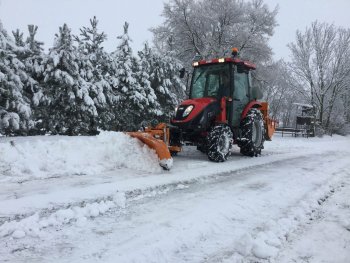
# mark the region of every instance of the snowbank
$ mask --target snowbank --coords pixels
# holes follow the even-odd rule
[[[101,132],[99,136],[89,137],[44,136],[36,137],[2,138],[0,141],[0,182],[9,181],[19,182],[37,178],[44,178],[61,176],[101,174],[110,171],[117,171],[122,168],[127,168],[144,172],[156,172],[161,170],[156,153],[136,139],[131,138],[123,133],[113,132]]]

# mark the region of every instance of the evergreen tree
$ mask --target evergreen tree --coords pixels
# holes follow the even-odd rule
[[[50,51],[45,63],[44,79],[45,83],[45,90],[49,98],[48,115],[46,118],[46,127],[53,133],[66,134],[70,135],[87,134],[92,130],[96,129],[95,119],[97,115],[96,108],[94,102],[90,96],[91,88],[91,84],[83,79],[80,75],[78,62],[77,51],[73,44],[73,40],[70,29],[65,23],[59,30],[59,34],[56,34],[54,46]]]
[[[19,32],[21,31],[18,29],[16,31],[12,31],[12,35],[13,34],[16,46],[20,47],[24,47],[25,45],[23,38],[23,32]]]
[[[83,27],[80,31],[80,38],[76,36],[75,39],[78,43],[79,47],[80,75],[87,82],[91,83],[91,90],[90,95],[94,102],[98,112],[97,123],[98,127],[105,130],[113,129],[114,124],[116,117],[113,109],[117,103],[119,99],[118,93],[113,88],[110,80],[112,71],[111,66],[111,59],[108,53],[105,52],[102,46],[107,37],[104,32],[99,33],[97,26],[98,26],[98,21],[95,16],[93,19],[90,19],[90,27]]]
[[[25,40],[23,34],[18,30],[12,32],[14,38],[9,37],[1,25],[0,30],[0,132],[8,134],[27,134],[29,130],[36,133],[50,132],[54,134],[88,134],[95,133],[98,128],[109,130],[134,130],[140,127],[144,121],[166,121],[173,112],[175,106],[184,95],[184,87],[177,74],[182,65],[170,56],[162,56],[155,52],[146,44],[144,49],[139,54],[139,58],[134,56],[130,46],[131,40],[128,34],[128,22],[124,26],[124,34],[118,37],[119,41],[115,52],[109,54],[103,50],[102,44],[106,37],[105,33],[97,31],[98,21],[95,16],[90,22],[90,26],[81,28],[79,37],[74,37],[78,44],[78,48],[73,45],[73,36],[65,23],[56,36],[54,46],[49,50],[49,54],[44,54],[43,43],[36,39],[38,27],[33,25],[28,26],[29,35]]]
[[[181,99],[185,98],[185,87],[180,78],[179,77],[179,72],[182,67],[181,63],[176,59],[170,56],[161,55],[157,52],[153,50],[146,44],[143,50],[138,53],[142,61],[146,61],[145,65],[147,66],[146,72],[148,73],[151,86],[155,93],[157,100],[160,105],[160,110],[158,115],[158,120],[167,122],[173,113],[176,105],[178,105]]]
[[[147,59],[148,57],[144,55],[143,51],[141,51],[137,54],[139,54],[140,60],[135,62],[136,68],[135,73],[136,71],[136,77],[139,84],[142,88],[146,95],[147,99],[147,106],[145,110],[144,120],[147,124],[162,115],[162,110],[154,90],[151,86],[149,71],[150,71],[150,65]],[[148,43],[145,43],[144,51],[148,49]]]
[[[120,129],[133,130],[141,126],[141,122],[144,118],[139,116],[144,116],[144,112],[150,104],[146,91],[139,83],[138,79],[141,81],[140,73],[136,74],[136,70],[140,70],[137,60],[133,55],[130,45],[131,40],[128,34],[128,28],[129,24],[125,21],[124,28],[124,34],[118,37],[120,42],[116,50],[113,54],[113,56],[115,63],[115,70],[118,77],[118,89],[122,95],[120,102],[120,106],[122,106],[123,115],[120,116]]]
[[[29,34],[25,42],[25,46],[29,51],[23,59],[25,65],[26,71],[31,76],[34,81],[32,84],[27,85],[27,91],[31,99],[32,108],[33,112],[33,117],[35,120],[35,125],[36,133],[44,133],[45,131],[42,125],[44,116],[47,109],[48,98],[44,94],[42,86],[44,78],[43,71],[44,73],[44,67],[43,63],[45,59],[46,55],[43,48],[44,43],[36,40],[36,34],[39,27],[32,25],[28,25],[28,32]]]
[[[24,91],[27,85],[35,83],[35,82],[25,71],[25,66],[18,57],[18,55],[22,55],[27,51],[22,47],[16,46],[15,42],[12,40],[3,27],[0,20],[0,133],[9,135],[18,134],[25,134],[33,127],[32,112],[30,104],[30,99]],[[15,34],[18,37],[17,42],[22,45],[21,40],[24,37],[17,30]]]
[[[31,51],[35,54],[37,55],[41,54],[44,49],[43,48],[44,43],[36,40],[36,35],[38,28],[38,26],[32,25],[28,25],[28,29],[29,35],[27,39],[26,38],[26,43]]]
[[[38,27],[33,25],[28,25],[28,29],[29,35],[25,42],[23,39],[23,34],[18,29],[12,32],[14,37],[17,48],[14,52],[19,60],[25,65],[24,69],[26,73],[29,77],[24,80],[23,93],[23,95],[30,99],[33,118],[35,121],[35,129],[31,129],[31,134],[35,134],[41,130],[42,116],[41,109],[46,101],[46,98],[43,93],[41,86],[43,79],[43,67],[42,62],[44,58],[43,48],[42,47],[43,43],[36,40],[35,37]]]

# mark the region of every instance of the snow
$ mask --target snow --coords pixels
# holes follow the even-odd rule
[[[3,117],[1,121],[1,125],[0,127],[2,127],[6,128],[10,126],[14,127],[15,130],[19,129],[19,115],[17,113],[11,112],[7,112]]]
[[[160,168],[156,154],[138,141],[121,133],[103,132],[95,137],[38,136],[34,137],[0,138],[0,180],[2,187],[0,195],[0,254],[5,262],[25,262],[29,260],[37,262],[254,262],[346,262],[350,256],[350,168],[349,164],[350,138],[338,136],[319,138],[274,137],[272,142],[266,142],[261,157],[251,158],[240,155],[237,147],[225,163],[212,163],[193,147],[187,147],[173,159],[173,168],[169,171],[164,171]]]
[[[110,201],[101,201],[99,202],[91,203],[86,205],[82,207],[73,207],[65,209],[61,209],[53,213],[47,217],[41,217],[37,214],[24,219],[23,220],[6,222],[0,226],[0,237],[11,235],[15,238],[22,238],[29,234],[29,235],[34,236],[40,236],[40,230],[49,226],[60,226],[64,224],[67,224],[74,220],[80,224],[85,221],[88,217],[92,218],[105,213],[110,209],[115,206],[114,202]],[[123,203],[119,201],[116,203],[123,207]]]
[[[166,170],[170,170],[172,168],[173,164],[173,159],[171,158],[169,159],[165,159],[159,160],[159,162],[160,166],[165,168]]]
[[[57,66],[60,62],[61,58],[60,54],[55,53],[57,52],[52,52],[52,56],[53,62],[54,67],[58,67]],[[57,78],[59,78],[58,76]]]
[[[274,247],[267,244],[265,240],[256,240],[254,243],[252,250],[253,255],[261,259],[266,259],[270,258],[274,256],[278,253],[278,249]]]
[[[278,262],[297,262],[304,259],[308,262],[349,262],[350,239],[349,241],[350,233],[350,184],[340,184],[339,189],[331,191],[329,196],[326,201],[324,207],[308,219],[315,224],[310,223],[294,234],[293,238],[296,240],[293,246],[288,245],[286,249],[279,255]],[[299,235],[300,231],[304,234]]]
[[[293,103],[293,105],[301,106],[302,107],[313,108],[313,106],[309,104],[301,103]]]
[[[13,232],[12,237],[17,239],[22,238],[25,236],[25,232],[21,230],[17,230]]]
[[[156,154],[138,141],[122,133],[110,132],[102,132],[97,137],[79,137],[73,138],[64,136],[16,138],[5,138],[0,141],[0,160],[1,164],[0,169],[0,182],[21,182],[30,180],[57,177],[64,177],[74,175],[97,175],[125,167],[130,169],[148,172],[159,172],[160,170]]]

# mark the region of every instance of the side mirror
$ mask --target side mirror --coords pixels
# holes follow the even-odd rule
[[[179,74],[180,78],[184,78],[186,72],[185,68],[181,68],[183,69],[180,69],[179,73],[180,71],[180,76]]]
[[[251,89],[251,99],[261,99],[263,98],[263,94],[259,87],[255,86],[254,85]]]

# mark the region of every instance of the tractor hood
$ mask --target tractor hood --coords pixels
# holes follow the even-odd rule
[[[181,127],[186,126],[186,128],[196,129],[203,128],[208,125],[208,119],[214,118],[220,111],[220,105],[217,99],[209,97],[207,98],[203,98],[189,99],[182,102],[177,109],[175,116],[171,121],[172,124]]]

